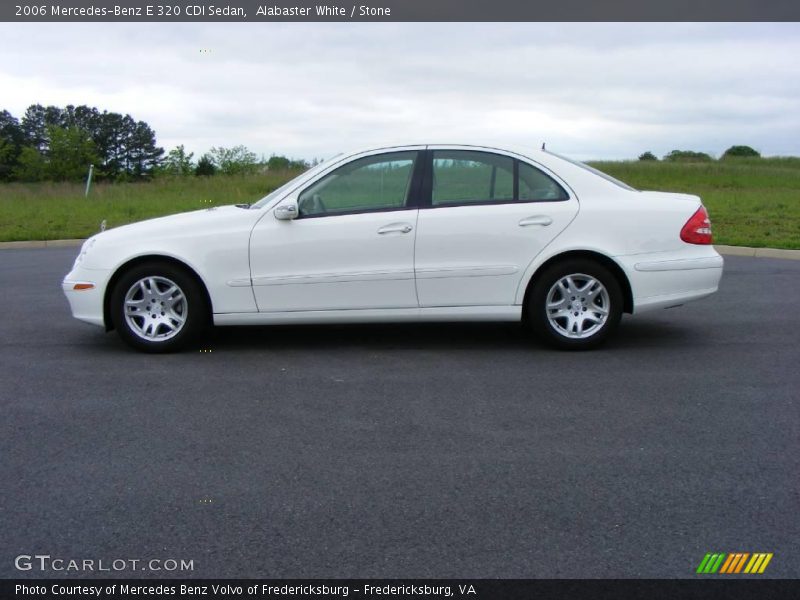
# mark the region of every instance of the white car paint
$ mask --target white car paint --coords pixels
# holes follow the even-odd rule
[[[259,310],[263,312],[311,310],[406,308],[417,308],[414,272],[414,231],[418,210],[402,210],[388,212],[353,214],[324,218],[300,219],[293,221],[261,220],[253,230],[251,238],[251,265],[253,289]],[[387,233],[377,233],[384,227]]]
[[[174,215],[110,229],[89,239],[62,285],[75,318],[109,328],[103,308],[110,280],[130,261],[150,255],[178,260],[196,273],[208,291],[216,325],[268,323],[423,320],[520,320],[525,292],[538,269],[548,261],[570,251],[590,251],[609,259],[621,269],[631,288],[633,313],[672,306],[716,292],[724,263],[712,246],[683,243],[678,232],[702,202],[694,195],[631,191],[546,151],[455,145],[388,147],[340,155],[289,182],[257,208],[221,207]],[[532,202],[450,207],[429,207],[291,220],[275,219],[275,208],[295,204],[302,190],[348,162],[369,155],[430,148],[483,151],[517,158],[551,175],[569,194],[568,200],[557,202]],[[92,284],[90,289],[75,290],[77,283]]]

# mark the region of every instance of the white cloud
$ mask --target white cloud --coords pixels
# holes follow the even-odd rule
[[[132,115],[147,122],[156,130],[160,144],[169,148],[181,143],[199,154],[214,146],[244,144],[260,154],[280,153],[306,158],[326,156],[348,147],[390,141],[458,140],[539,144],[546,139],[548,147],[580,157],[613,158],[633,157],[648,148],[660,155],[676,147],[719,153],[731,144],[750,144],[769,154],[800,154],[800,26],[796,24],[364,24],[5,24],[0,24],[0,106],[20,117],[29,104],[87,104]]]

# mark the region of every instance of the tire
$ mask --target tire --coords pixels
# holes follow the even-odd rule
[[[623,295],[617,278],[603,265],[588,259],[568,259],[548,267],[537,277],[528,299],[526,307],[528,320],[535,333],[544,341],[554,347],[567,350],[586,350],[595,348],[604,343],[617,327],[621,318],[623,306]]]
[[[116,330],[124,342],[138,350],[151,353],[173,352],[181,349],[196,340],[209,324],[209,308],[205,292],[200,283],[184,269],[165,262],[154,261],[134,266],[124,273],[115,284],[110,300],[111,317]]]

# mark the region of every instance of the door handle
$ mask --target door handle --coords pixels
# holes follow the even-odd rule
[[[528,217],[519,221],[519,226],[523,227],[536,225],[541,226],[549,226],[553,221],[551,217],[544,215],[537,215],[535,216]]]
[[[378,229],[377,233],[381,235],[391,233],[403,233],[403,234],[411,232],[413,228],[410,224],[406,223],[392,223],[384,226]]]

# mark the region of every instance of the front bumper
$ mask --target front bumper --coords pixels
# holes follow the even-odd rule
[[[110,271],[87,269],[76,267],[66,276],[62,283],[62,289],[69,303],[72,314],[76,319],[99,326],[105,326],[103,304],[105,290]]]

